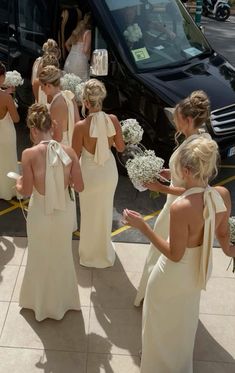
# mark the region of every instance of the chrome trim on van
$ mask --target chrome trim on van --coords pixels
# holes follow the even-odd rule
[[[212,129],[216,136],[217,135],[223,135],[228,134],[235,133],[235,104],[233,104],[228,106],[215,110],[211,112],[211,125]]]

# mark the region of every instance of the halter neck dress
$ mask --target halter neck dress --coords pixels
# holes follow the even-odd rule
[[[203,242],[201,246],[191,248],[187,248],[182,258],[179,262],[174,262],[170,260],[165,256],[161,254],[149,277],[144,301],[142,327],[142,344],[141,373],[193,373],[193,352],[195,336],[198,324],[200,295],[202,289],[206,289],[206,284],[211,274],[212,262],[212,248],[215,230],[215,214],[226,210],[223,200],[219,193],[214,188],[209,187],[205,188],[193,188],[188,190],[176,200],[182,199],[190,195],[203,192],[204,208],[203,214],[204,220],[204,231]]]
[[[80,310],[80,305],[76,274],[73,261],[72,248],[73,208],[73,204],[69,197],[68,188],[64,189],[64,174],[63,167],[69,164],[71,160],[60,144],[53,140],[47,143],[45,186],[45,195],[40,194],[35,188],[30,199],[27,221],[28,251],[28,258],[20,294],[20,306],[34,310],[36,320],[41,321],[46,318],[50,318],[60,320],[68,310]]]
[[[114,246],[111,240],[111,236],[113,209],[113,201],[118,179],[118,175],[116,163],[113,154],[109,148],[108,137],[114,136],[116,132],[113,124],[109,116],[102,111],[89,115],[92,117],[90,125],[90,136],[97,139],[96,145],[95,154],[92,154],[83,147],[81,157],[81,168],[84,184],[84,190],[79,194],[80,200],[81,221],[80,230],[80,239],[79,246],[80,264],[88,267],[105,268],[113,265],[115,260],[115,255]]]

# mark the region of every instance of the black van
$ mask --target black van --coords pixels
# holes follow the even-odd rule
[[[92,47],[95,56],[100,55],[101,59],[93,58],[92,72],[105,82],[109,95],[105,103],[105,110],[114,113],[121,119],[133,117],[141,123],[145,130],[144,141],[147,146],[156,150],[157,154],[168,158],[174,146],[174,128],[170,121],[171,116],[166,108],[171,107],[194,90],[203,89],[210,97],[212,109],[211,123],[207,123],[207,129],[218,143],[223,156],[235,155],[235,68],[220,55],[213,50],[200,30],[196,25],[180,0],[12,0],[0,0],[0,60],[6,63],[8,69],[17,69],[25,79],[23,87],[18,90],[20,104],[30,104],[32,98],[31,94],[30,79],[33,61],[40,55],[43,42],[49,37],[56,39],[61,46],[63,61],[66,57],[64,42],[76,25],[78,7],[84,14],[91,11],[93,20]],[[105,55],[106,50],[108,54],[107,76]],[[96,64],[102,62],[101,70]]]

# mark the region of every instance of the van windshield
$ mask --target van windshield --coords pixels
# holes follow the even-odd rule
[[[185,9],[180,0],[105,0],[108,7],[119,32],[125,48],[128,49],[137,68],[142,70],[160,68],[170,65],[176,66],[186,62],[192,58],[211,51],[210,47],[200,30],[192,21],[191,17]]]

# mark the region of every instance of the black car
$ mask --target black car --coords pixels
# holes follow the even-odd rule
[[[105,102],[105,110],[116,114],[120,119],[129,118],[136,118],[145,130],[143,143],[156,150],[157,154],[167,159],[171,153],[174,146],[174,127],[170,121],[167,108],[172,107],[180,100],[188,95],[194,90],[203,89],[210,98],[212,111],[211,122],[206,124],[207,129],[219,144],[222,155],[229,156],[235,154],[235,69],[225,58],[214,51],[180,0],[12,0],[0,0],[0,58],[10,70],[17,69],[23,76],[26,82],[18,91],[20,104],[31,104],[32,98],[30,80],[33,61],[41,54],[41,46],[48,37],[58,40],[62,53],[62,66],[66,55],[64,42],[76,25],[77,7],[84,13],[91,12],[93,20],[92,43],[93,57],[100,53],[104,66],[100,71],[97,67],[97,58],[92,59],[92,74],[104,82],[108,91],[108,97]],[[63,17],[65,10],[68,15],[66,23]],[[104,58],[108,55],[108,63]],[[134,30],[130,25],[136,25]]]

